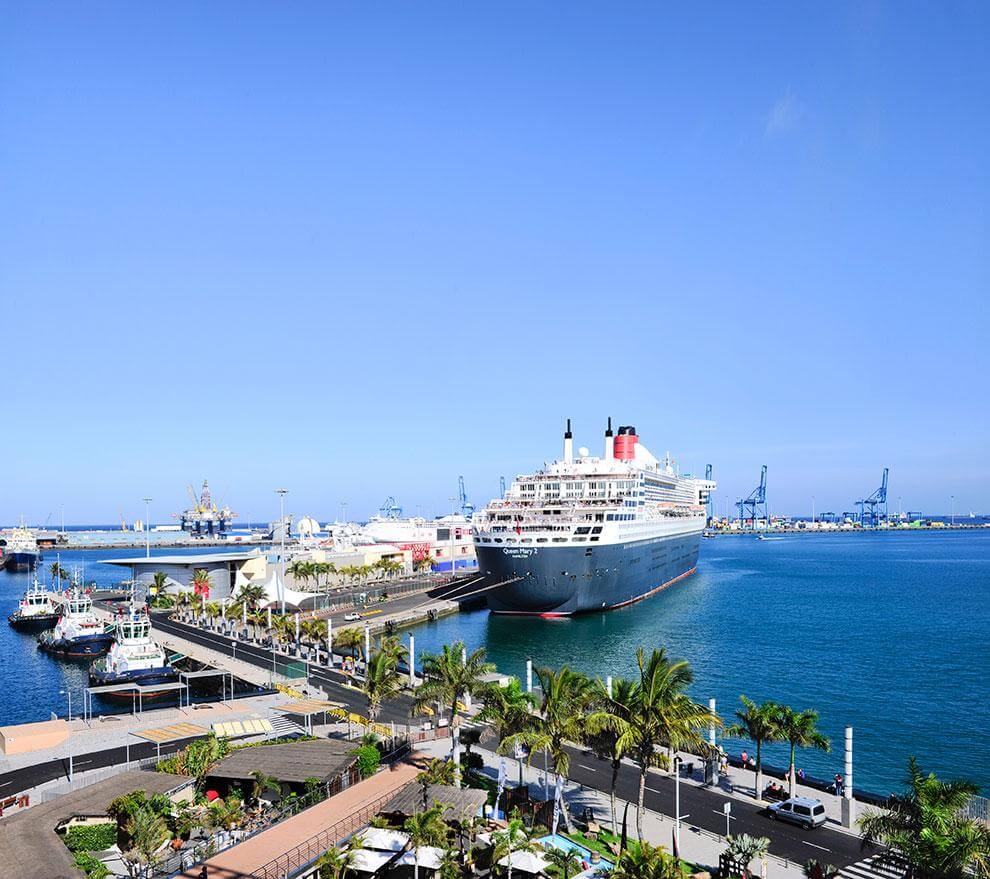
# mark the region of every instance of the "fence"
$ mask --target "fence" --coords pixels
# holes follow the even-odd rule
[[[964,817],[974,820],[980,821],[986,824],[990,825],[990,799],[980,796],[971,796],[966,806],[963,810]]]

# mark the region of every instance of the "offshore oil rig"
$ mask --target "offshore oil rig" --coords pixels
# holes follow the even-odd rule
[[[183,512],[174,514],[180,521],[181,528],[192,535],[204,537],[223,535],[237,514],[233,512],[225,505],[219,506],[213,501],[207,480],[204,480],[198,499],[191,485],[186,488],[193,506]]]

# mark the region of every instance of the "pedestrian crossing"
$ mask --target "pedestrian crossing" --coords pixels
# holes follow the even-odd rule
[[[905,870],[889,864],[878,864],[875,855],[847,866],[839,870],[839,876],[845,879],[901,879],[905,874]]]

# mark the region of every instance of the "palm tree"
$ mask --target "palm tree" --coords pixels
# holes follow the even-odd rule
[[[199,595],[205,600],[209,598],[211,582],[208,570],[204,569],[195,569],[190,584],[195,595]]]
[[[236,796],[228,795],[224,800],[216,799],[208,806],[208,823],[215,828],[232,829],[244,819],[244,812],[241,801]]]
[[[258,611],[248,615],[248,622],[252,627],[254,640],[257,641],[259,631],[263,629],[267,626],[267,615],[260,611]]]
[[[438,879],[461,879],[464,869],[457,849],[445,848],[442,853],[437,873]]]
[[[504,831],[492,833],[491,838],[493,844],[492,859],[493,870],[502,859],[508,857],[508,877],[511,879],[512,872],[511,863],[511,853],[516,852],[535,852],[537,847],[535,842],[520,818],[510,818]]]
[[[618,734],[616,748],[619,753],[631,756],[638,765],[640,773],[637,805],[637,831],[639,839],[643,839],[642,819],[644,806],[646,779],[650,768],[662,764],[664,755],[657,751],[658,746],[707,753],[710,747],[702,734],[711,725],[721,725],[720,719],[705,707],[692,701],[684,691],[693,680],[693,674],[687,661],[669,659],[664,649],[653,650],[648,661],[641,647],[636,653],[640,679],[634,682],[632,694],[624,694],[625,704],[611,699],[606,710],[594,713],[588,719],[588,729],[593,732],[610,728]]]
[[[167,575],[161,571],[154,572],[152,583],[153,593],[156,598],[164,593],[167,581]]]
[[[514,747],[517,742],[525,743],[530,749],[530,760],[536,751],[546,751],[552,763],[557,779],[555,786],[566,783],[569,772],[569,753],[565,743],[581,741],[586,729],[586,712],[593,699],[594,691],[592,682],[584,675],[565,666],[557,671],[547,668],[537,668],[537,672],[543,696],[539,715],[534,715],[533,729],[510,736],[504,745]],[[572,827],[566,804],[561,796],[562,811],[566,827],[570,831]]]
[[[379,649],[373,653],[367,665],[362,689],[368,700],[368,717],[371,724],[376,721],[384,702],[392,700],[401,690],[402,685],[396,652]]]
[[[365,847],[361,836],[352,836],[346,847],[342,849],[335,846],[328,850],[318,861],[319,873],[319,879],[344,879],[353,865],[356,853]]]
[[[830,749],[829,739],[817,730],[818,713],[813,710],[795,711],[788,706],[780,705],[778,709],[777,722],[781,740],[789,742],[790,753],[788,774],[789,796],[795,796],[796,777],[795,752],[796,747],[812,747],[827,753]]]
[[[492,724],[501,751],[501,743],[515,735],[532,729],[535,722],[533,714],[537,701],[533,694],[524,691],[519,680],[513,676],[505,687],[501,686],[497,683],[490,683],[482,693],[483,707],[476,718],[481,722]],[[521,788],[523,771],[521,759],[519,765],[519,783]]]
[[[600,759],[608,760],[611,766],[610,793],[611,832],[617,832],[617,812],[615,790],[624,753],[620,745],[620,736],[615,724],[590,723],[586,741]],[[609,696],[607,687],[600,680],[596,682],[597,692],[596,700],[602,709],[626,717],[631,715],[635,690],[634,682],[621,678],[615,678],[612,683],[612,695]]]
[[[755,771],[755,797],[761,800],[763,791],[762,754],[762,747],[765,742],[781,741],[781,732],[779,726],[779,706],[771,701],[766,701],[758,705],[744,695],[740,695],[740,700],[745,710],[736,710],[735,716],[739,722],[725,729],[728,737],[747,738],[756,744]]]
[[[279,779],[272,775],[266,774],[258,770],[250,772],[253,779],[252,792],[252,799],[256,802],[261,799],[266,792],[271,790],[281,794],[281,787]]]
[[[485,648],[478,648],[468,653],[463,643],[459,641],[451,645],[444,645],[440,654],[424,653],[423,658],[423,682],[417,689],[412,711],[419,711],[435,702],[447,705],[450,709],[452,732],[458,717],[461,703],[467,695],[481,694],[485,687],[483,677],[495,670],[495,665],[487,661]],[[456,753],[457,738],[452,735],[451,755],[459,778]]]
[[[434,758],[427,763],[426,768],[417,775],[416,780],[422,787],[423,809],[428,809],[428,794],[430,785],[453,785],[455,780],[454,765],[451,761]]]
[[[259,583],[254,583],[246,582],[241,585],[237,595],[239,601],[247,604],[250,611],[257,611],[262,601],[268,596],[265,587]]]
[[[354,665],[356,669],[356,661],[359,656],[363,655],[364,636],[360,630],[352,627],[343,629],[334,634],[334,646],[345,651],[350,651],[355,660]],[[354,673],[354,668],[351,672],[352,678]]]
[[[414,853],[414,879],[418,879],[419,859],[419,848],[423,846],[445,846],[447,841],[448,829],[442,817],[444,811],[446,807],[438,803],[432,807],[409,817],[403,825],[403,829],[409,838],[408,844]]]
[[[873,861],[903,870],[907,879],[959,879],[968,874],[984,877],[990,876],[990,828],[975,820],[966,818],[962,811],[972,796],[978,793],[978,786],[968,781],[943,781],[933,773],[925,774],[912,756],[908,762],[907,791],[891,795],[883,811],[867,811],[859,821],[863,846],[878,844],[885,848]]]
[[[143,876],[150,877],[158,859],[157,854],[169,835],[168,827],[163,817],[150,807],[144,806],[137,809],[128,820],[126,828],[131,841],[131,849],[124,854],[132,876],[138,877]]]
[[[678,859],[661,846],[653,846],[645,842],[641,842],[637,845],[623,849],[613,870],[609,875],[615,879],[687,879],[689,872]]]
[[[572,872],[575,874],[580,871],[580,863],[572,851],[565,852],[561,849],[551,846],[546,849],[542,854],[543,858],[560,873],[562,879],[570,879]]]
[[[745,878],[751,876],[750,865],[755,858],[764,858],[770,846],[770,839],[766,837],[754,837],[747,834],[741,834],[737,836],[730,835],[726,838],[728,845],[727,852],[733,860],[742,865]]]

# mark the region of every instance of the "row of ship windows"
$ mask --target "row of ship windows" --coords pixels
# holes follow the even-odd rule
[[[543,543],[552,542],[556,543],[575,542],[596,542],[600,541],[600,536],[591,536],[590,538],[586,537],[575,537],[571,538],[563,537],[546,538],[544,537],[535,539],[535,543]],[[534,538],[525,538],[517,539],[509,538],[505,539],[499,538],[479,538],[475,537],[475,543],[494,543],[498,544],[507,543],[514,544],[518,543],[525,544],[530,544],[534,542]]]

